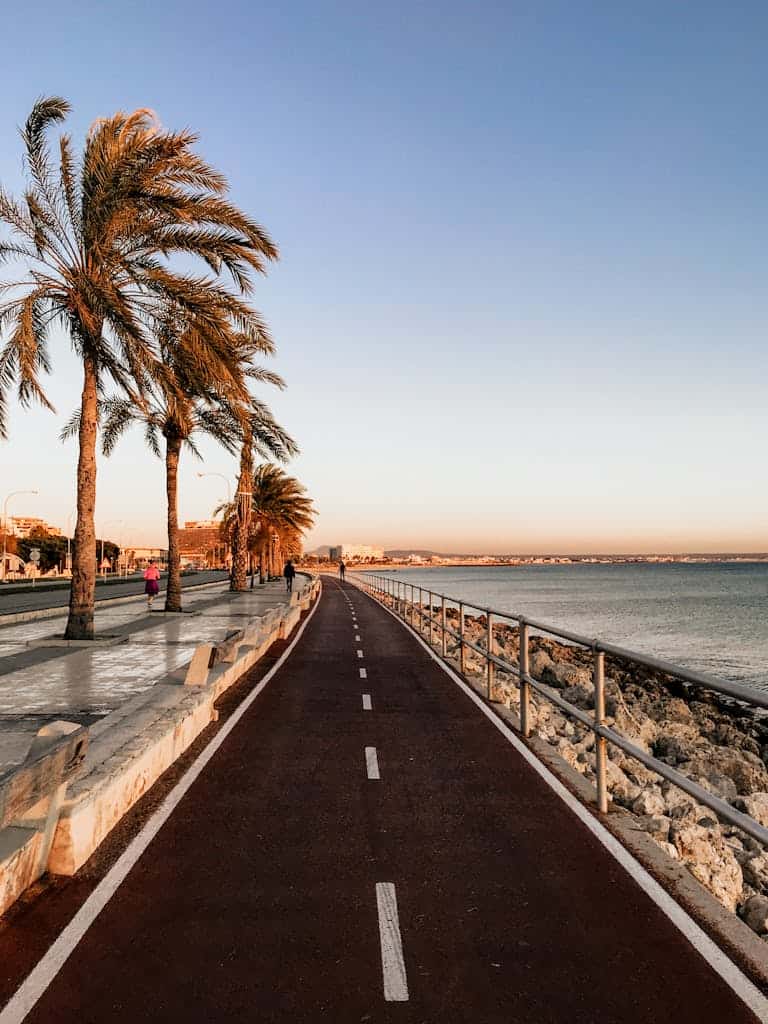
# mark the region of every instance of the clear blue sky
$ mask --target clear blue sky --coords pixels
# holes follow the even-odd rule
[[[206,157],[228,174],[236,200],[265,224],[281,246],[282,261],[256,291],[280,347],[275,364],[290,386],[272,405],[304,451],[291,468],[306,483],[321,512],[309,545],[344,541],[453,550],[767,549],[768,489],[765,471],[768,309],[768,70],[768,7],[760,3],[389,3],[86,3],[17,5],[0,72],[0,181],[16,191],[21,184],[18,127],[37,95],[61,94],[74,104],[71,129],[78,140],[92,119],[118,109],[151,106],[169,127],[193,126]],[[0,496],[17,487],[39,486],[40,497],[16,500],[12,509],[64,521],[72,505],[74,450],[55,441],[60,421],[38,411],[13,415],[11,443],[0,447]],[[123,519],[129,541],[163,542],[162,466],[144,453],[137,435],[100,468],[98,521]],[[197,469],[234,473],[233,461],[207,445],[205,467],[188,460],[181,477],[181,517],[207,518],[224,485],[194,477]],[[62,417],[71,411],[79,388],[78,372],[62,338],[49,388]]]

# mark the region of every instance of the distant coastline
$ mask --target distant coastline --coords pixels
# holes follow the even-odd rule
[[[648,564],[652,565],[675,564],[693,565],[698,564],[742,564],[768,563],[768,552],[744,553],[658,555],[646,554],[586,555],[511,555],[497,556],[393,554],[376,561],[348,561],[349,566],[357,568],[399,569],[404,568],[453,568],[507,566],[511,567],[545,565],[607,565]],[[305,560],[309,561],[314,557],[310,554]]]

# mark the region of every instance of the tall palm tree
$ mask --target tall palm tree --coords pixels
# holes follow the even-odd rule
[[[230,587],[230,591],[245,591],[247,584],[248,559],[250,547],[249,542],[251,529],[254,456],[252,434],[246,423],[240,450],[240,462],[235,501],[233,506],[231,540],[232,557]]]
[[[134,423],[144,424],[146,444],[157,457],[164,457],[166,477],[168,545],[168,577],[165,612],[182,612],[178,514],[178,466],[183,446],[200,458],[195,435],[206,433],[234,455],[242,436],[244,409],[248,408],[249,429],[258,439],[259,450],[277,459],[285,459],[296,450],[294,442],[276,422],[267,407],[249,394],[245,382],[255,380],[283,387],[284,383],[278,375],[249,363],[246,357],[253,347],[235,336],[216,361],[209,357],[201,364],[195,357],[194,339],[185,331],[178,332],[176,321],[170,320],[161,335],[161,350],[165,375],[152,386],[144,404],[138,405],[126,399],[112,398],[100,402],[99,415],[102,428],[102,451],[110,456],[122,434]],[[78,416],[76,412],[62,433],[65,438],[76,433]]]
[[[306,496],[306,490],[296,478],[289,476],[278,466],[265,462],[258,467],[254,475],[252,505],[256,527],[254,531],[254,541],[261,565],[274,574],[279,571],[283,552],[290,542],[295,547],[302,534],[312,526],[316,515],[311,499]]]
[[[278,570],[283,552],[289,554],[299,551],[301,535],[313,525],[316,514],[311,499],[307,497],[305,488],[293,477],[287,475],[279,466],[264,462],[255,471],[252,478],[251,510],[252,516],[247,549],[256,554],[263,570]],[[235,501],[216,510],[223,513],[223,527],[225,534],[231,537],[236,533],[239,522],[239,502]]]
[[[82,365],[83,381],[78,430],[77,516],[67,638],[92,638],[96,570],[95,513],[98,397],[108,378],[132,401],[141,405],[147,381],[155,380],[161,368],[156,338],[168,305],[178,310],[202,340],[228,336],[232,324],[252,339],[264,335],[265,327],[240,296],[251,292],[253,271],[264,272],[267,261],[277,259],[277,249],[263,229],[226,200],[227,179],[192,151],[197,137],[189,132],[164,131],[148,110],[96,120],[87,135],[81,159],[75,157],[69,136],[60,136],[56,162],[47,143],[50,128],[65,118],[70,108],[62,98],[46,98],[36,102],[22,132],[29,187],[18,200],[0,188],[0,225],[11,231],[7,239],[0,238],[0,261],[19,260],[26,273],[0,286],[0,338],[8,336],[0,351],[0,437],[6,436],[7,397],[15,382],[22,406],[35,401],[52,408],[39,378],[51,368],[47,337],[53,324],[63,326]],[[202,276],[174,269],[169,260],[179,254],[201,258],[212,273]],[[228,271],[230,287],[220,276]]]

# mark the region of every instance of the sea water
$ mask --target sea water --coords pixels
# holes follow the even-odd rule
[[[576,563],[561,565],[411,568],[384,573],[481,606],[518,614],[665,659],[688,668],[768,690],[768,563],[664,563],[602,564]]]

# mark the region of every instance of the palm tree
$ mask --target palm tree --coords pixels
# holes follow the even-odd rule
[[[282,443],[279,450],[272,444],[264,428],[264,409],[253,404],[245,411],[247,415],[241,418],[242,428],[240,456],[240,471],[235,499],[229,512],[229,534],[231,538],[232,552],[231,591],[242,591],[246,589],[248,557],[254,553],[252,538],[252,523],[254,508],[255,487],[258,477],[254,480],[253,469],[255,454],[263,459],[276,458],[282,462],[297,454],[299,449],[286,433],[280,439]]]
[[[294,442],[275,421],[268,408],[248,393],[245,380],[266,382],[282,388],[285,384],[278,375],[249,363],[252,346],[235,335],[216,360],[209,357],[201,364],[195,357],[196,345],[187,331],[179,332],[177,323],[171,318],[161,334],[160,346],[165,374],[151,389],[144,404],[139,406],[126,399],[113,398],[100,402],[99,417],[102,427],[102,451],[110,456],[122,434],[134,423],[144,424],[146,444],[157,457],[164,457],[166,474],[168,549],[168,577],[165,612],[182,612],[178,514],[178,466],[183,445],[199,458],[195,435],[201,433],[213,438],[234,455],[243,432],[244,408],[248,409],[249,430],[258,438],[259,450],[282,460],[297,451]],[[75,434],[80,414],[76,413],[61,434],[65,437]],[[165,447],[162,452],[161,436]]]
[[[279,570],[283,554],[293,554],[298,552],[302,534],[313,525],[316,514],[311,499],[307,497],[305,488],[294,478],[289,476],[278,466],[264,462],[255,471],[252,478],[252,491],[250,505],[252,517],[246,550],[256,555],[263,570],[272,571]],[[223,513],[223,529],[226,535],[233,537],[241,521],[239,503],[235,501],[216,510]]]
[[[259,466],[254,475],[252,506],[256,523],[254,534],[254,544],[258,554],[260,564],[273,574],[279,571],[284,551],[289,547],[294,550],[298,547],[301,535],[312,526],[316,515],[311,499],[307,498],[305,488],[293,477],[289,476],[279,467],[268,462]]]
[[[69,136],[60,136],[57,162],[51,155],[47,136],[52,125],[63,120],[71,108],[62,98],[47,98],[36,102],[22,132],[29,186],[20,200],[0,189],[0,224],[11,231],[7,240],[0,239],[0,261],[19,260],[26,272],[0,286],[0,338],[9,334],[0,352],[0,437],[5,437],[8,392],[16,382],[21,405],[35,401],[52,408],[39,378],[51,368],[47,337],[53,324],[63,326],[82,365],[83,383],[78,430],[77,517],[67,639],[92,638],[96,572],[95,511],[98,398],[109,378],[131,402],[142,405],[147,384],[161,373],[156,336],[170,305],[206,343],[229,336],[232,326],[253,340],[266,335],[263,323],[240,297],[252,291],[252,271],[264,272],[267,261],[277,259],[277,249],[262,228],[226,200],[227,179],[191,150],[197,138],[191,133],[164,131],[150,112],[141,110],[96,121],[88,132],[81,160],[75,157]],[[201,276],[173,269],[168,260],[179,253],[202,259],[212,274]],[[220,278],[227,270],[234,292]]]
[[[231,538],[232,558],[230,584],[230,591],[245,591],[247,584],[247,576],[252,507],[253,469],[254,464],[253,443],[250,429],[246,423],[240,450],[240,465],[233,514]]]

